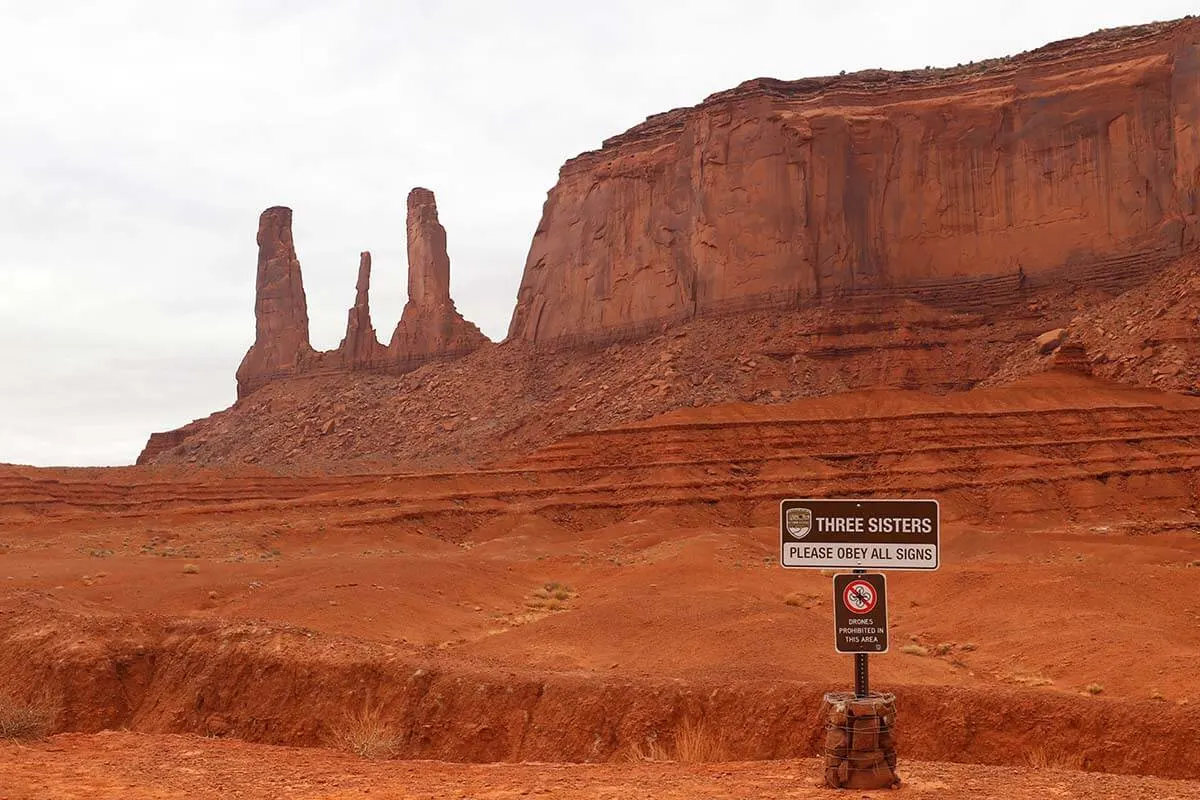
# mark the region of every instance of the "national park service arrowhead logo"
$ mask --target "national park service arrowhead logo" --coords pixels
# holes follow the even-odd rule
[[[812,513],[810,509],[806,508],[790,508],[786,510],[785,519],[786,528],[789,534],[794,538],[801,539],[807,536],[812,529]]]

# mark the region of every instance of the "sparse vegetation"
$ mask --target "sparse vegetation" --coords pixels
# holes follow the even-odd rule
[[[0,739],[20,741],[33,741],[43,739],[51,732],[59,710],[58,705],[46,698],[40,698],[25,703],[8,694],[0,694]]]
[[[977,650],[977,645],[974,643],[967,642],[969,643],[964,643],[959,646],[960,651],[965,652],[972,652]]]
[[[929,650],[925,647],[915,643],[911,643],[905,645],[900,648],[902,653],[915,656],[922,657],[929,655]]]
[[[1200,568],[1200,559],[1189,562],[1186,566],[1190,568]]]
[[[1078,753],[1069,755],[1058,753],[1051,754],[1044,746],[1037,746],[1027,751],[1024,759],[1027,766],[1032,769],[1055,769],[1078,770],[1082,769],[1083,765],[1082,755]]]
[[[1091,683],[1085,689],[1087,693],[1094,696],[1100,694],[1104,691],[1104,687],[1102,685],[1095,683]]]
[[[1007,677],[1014,683],[1031,688],[1036,688],[1053,685],[1053,680],[1040,675],[1034,675],[1014,674]]]
[[[380,707],[372,707],[364,703],[363,708],[357,712],[347,712],[340,724],[331,730],[330,743],[336,748],[363,758],[374,760],[389,759],[399,752],[400,741],[391,727],[386,721]]]
[[[685,719],[676,729],[669,747],[665,745],[655,736],[649,738],[643,743],[634,743],[629,750],[629,759],[633,761],[674,761],[692,763],[713,762],[730,760],[729,748],[724,736],[714,731],[702,720]]]
[[[189,563],[184,566],[182,571],[186,574],[198,574],[200,570],[198,565]]]
[[[934,656],[941,656],[948,655],[954,648],[954,643],[943,642],[932,647],[931,651]]]
[[[804,598],[798,593],[791,593],[784,598],[784,603],[789,606],[796,607],[802,606],[804,602]]]
[[[527,608],[535,610],[543,610],[556,611],[564,609],[568,601],[577,597],[577,593],[568,585],[555,581],[550,581],[532,592],[525,604]]]

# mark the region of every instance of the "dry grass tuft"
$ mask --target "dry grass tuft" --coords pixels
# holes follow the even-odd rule
[[[1104,687],[1101,685],[1096,683],[1092,683],[1087,686],[1085,690],[1089,694],[1093,696],[1100,694],[1104,691]]]
[[[0,739],[19,741],[34,741],[46,738],[52,730],[59,711],[58,705],[47,698],[41,698],[28,702],[22,702],[7,694],[0,694]]]
[[[912,643],[904,645],[900,648],[901,652],[907,654],[922,657],[926,656],[930,653],[927,648],[918,644]]]
[[[711,731],[703,721],[698,722],[687,720],[676,730],[675,739],[676,760],[689,763],[711,762],[728,760],[728,748],[724,738],[720,733]]]
[[[556,581],[549,581],[533,591],[525,602],[525,607],[535,611],[557,611],[565,609],[569,601],[579,596],[570,586]]]
[[[1024,759],[1026,766],[1032,769],[1059,769],[1079,771],[1083,769],[1083,754],[1077,753],[1069,755],[1061,753],[1050,754],[1043,746],[1035,746],[1025,753]]]
[[[198,565],[189,563],[184,566],[182,571],[186,574],[198,574],[200,570]]]
[[[784,599],[784,603],[789,606],[796,607],[802,606],[804,604],[805,598],[798,593],[790,593]]]
[[[671,761],[689,763],[717,762],[730,760],[729,747],[723,735],[710,729],[705,722],[687,719],[680,724],[675,732],[670,747],[666,746],[656,738],[650,738],[644,743],[635,743],[629,749],[628,758],[632,761]]]
[[[629,761],[638,762],[660,762],[673,760],[671,751],[656,739],[647,739],[645,743],[636,742],[629,746],[627,757]]]
[[[330,742],[335,748],[352,753],[360,757],[373,760],[387,759],[396,755],[400,748],[400,740],[383,716],[382,710],[378,707],[371,708],[365,705],[359,712],[346,712],[342,722],[331,731]]]

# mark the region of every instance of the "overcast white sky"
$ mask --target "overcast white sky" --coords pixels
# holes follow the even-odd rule
[[[307,294],[314,347],[335,348],[344,331],[360,250],[373,252],[372,311],[376,329],[386,342],[405,300],[405,196],[417,184],[434,190],[449,238],[453,295],[461,312],[495,340],[504,337],[532,232],[562,162],[658,112],[685,105],[754,77],[795,78],[868,68],[943,66],[1018,52],[1100,28],[1184,16],[1195,4],[1179,1],[1040,0],[990,3],[878,0],[751,2],[357,0],[103,0],[0,0],[0,462],[78,465],[132,463],[150,432],[173,428],[233,403],[236,367],[252,339],[257,215],[270,204],[290,205]]]

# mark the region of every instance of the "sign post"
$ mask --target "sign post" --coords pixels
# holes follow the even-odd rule
[[[847,704],[846,695],[826,694],[826,702],[830,710],[826,744],[826,783],[836,788],[881,788],[898,785],[893,729],[895,718],[894,695],[870,693],[869,654],[888,652],[886,579],[883,573],[869,573],[868,569],[937,570],[940,563],[940,508],[937,500],[865,499],[784,499],[780,507],[780,563],[784,568],[851,570],[834,576],[835,651],[854,655],[855,703]]]

